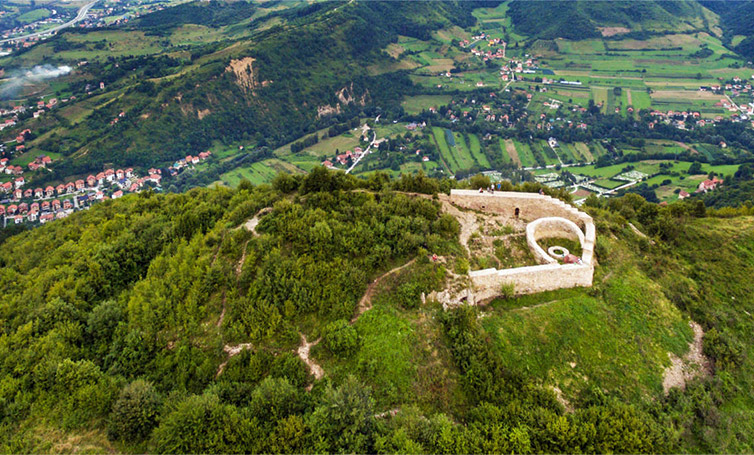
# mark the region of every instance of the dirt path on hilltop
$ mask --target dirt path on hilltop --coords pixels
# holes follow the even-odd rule
[[[691,380],[698,377],[706,377],[712,375],[712,370],[710,360],[703,354],[703,330],[699,324],[693,321],[688,321],[694,333],[694,339],[689,345],[689,351],[681,358],[669,352],[672,365],[665,369],[663,377],[663,389],[666,396],[672,388],[677,388],[685,389],[686,383]]]
[[[320,338],[313,342],[307,342],[305,335],[301,334],[301,344],[297,351],[298,355],[307,366],[311,374],[314,376],[315,380],[318,380],[324,377],[324,371],[321,366],[314,362],[310,357],[310,349],[318,344],[322,340]],[[306,389],[310,391],[314,384],[310,384]]]
[[[359,302],[356,312],[350,321],[351,324],[355,323],[361,315],[372,307],[372,299],[376,291],[377,287],[383,279],[415,263],[416,258],[400,266],[392,269],[377,278],[369,284],[365,293]]]

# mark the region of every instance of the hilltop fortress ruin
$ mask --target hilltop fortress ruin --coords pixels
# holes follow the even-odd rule
[[[442,198],[444,210],[456,216],[463,224],[479,214],[492,214],[505,217],[513,223],[525,224],[526,243],[538,265],[509,268],[490,268],[469,271],[466,289],[461,289],[457,283],[445,291],[429,296],[447,304],[458,304],[464,302],[473,304],[500,296],[504,287],[512,285],[514,294],[528,294],[565,288],[591,286],[594,272],[594,250],[596,238],[595,226],[591,217],[558,199],[543,194],[513,192],[481,192],[474,190],[452,190],[450,195]],[[569,255],[563,264],[558,259],[566,259],[566,249],[555,246],[546,251],[538,242],[548,238],[567,239],[578,243],[581,247],[581,257]],[[468,250],[469,233],[461,233],[461,241]],[[476,225],[469,230],[476,231]]]

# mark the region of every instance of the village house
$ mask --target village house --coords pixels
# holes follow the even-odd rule
[[[700,183],[697,190],[697,193],[705,193],[709,191],[713,191],[718,186],[723,184],[723,180],[713,176],[713,179],[708,179]]]
[[[76,190],[80,190],[84,189],[86,185],[84,181],[85,180],[80,179],[75,181],[75,186]]]
[[[93,187],[97,184],[97,180],[95,176],[91,175],[89,175],[86,180],[89,187]]]
[[[18,200],[22,199],[23,195],[23,191],[20,189],[15,189],[13,195],[14,193],[14,199]]]
[[[51,202],[51,209],[54,211],[60,210],[61,206],[61,202],[57,199],[56,199]]]
[[[41,199],[43,196],[44,198],[44,190],[41,188],[36,188],[34,191],[34,198],[37,199]]]
[[[46,197],[53,197],[55,193],[55,188],[51,186],[47,186],[45,190],[45,193]]]

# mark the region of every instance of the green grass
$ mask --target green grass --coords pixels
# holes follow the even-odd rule
[[[517,140],[514,140],[514,144],[521,162],[521,167],[532,167],[538,165],[534,157],[531,149],[528,143],[521,142]]]
[[[461,169],[470,169],[475,163],[465,136],[461,133],[454,132],[453,136],[455,140],[455,147],[451,147],[450,149],[456,159],[456,161],[461,167]]]
[[[29,11],[17,17],[18,21],[26,24],[38,21],[46,18],[51,15],[51,11],[45,8],[40,8],[33,10]]]
[[[459,167],[454,158],[447,143],[444,129],[439,127],[432,127],[432,136],[440,152],[442,158],[449,172],[455,172]]]
[[[33,149],[29,151],[15,157],[11,160],[11,164],[20,166],[25,167],[30,163],[38,156],[42,155],[46,155],[50,157],[54,162],[58,160],[63,156],[59,153],[55,152],[49,152],[37,149]]]
[[[506,368],[528,377],[538,378],[541,383],[560,387],[566,396],[577,396],[597,383],[603,391],[630,399],[662,394],[662,369],[669,365],[668,352],[683,355],[691,338],[691,331],[686,320],[675,306],[669,302],[656,285],[638,270],[640,258],[630,259],[623,245],[609,239],[608,247],[620,260],[608,261],[595,279],[599,294],[580,289],[563,290],[492,302],[493,309],[481,322],[491,337],[496,353],[501,357]],[[603,283],[599,274],[608,279]]]
[[[278,172],[274,168],[264,162],[258,162],[246,167],[237,168],[224,174],[222,174],[221,179],[223,183],[229,186],[237,186],[241,180],[245,179],[256,185],[270,182]]]
[[[481,150],[481,145],[478,136],[472,134],[468,134],[466,138],[469,144],[469,148],[474,159],[481,167],[486,168],[490,167],[489,161],[485,155]]]
[[[402,103],[401,103],[405,110],[409,114],[417,114],[431,107],[439,108],[440,106],[447,105],[452,98],[450,95],[421,95],[417,96],[413,96],[405,98]]]

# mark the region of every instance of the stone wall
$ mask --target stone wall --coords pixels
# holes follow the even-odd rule
[[[519,208],[519,219],[529,222],[539,218],[550,217],[560,217],[572,221],[583,228],[587,219],[591,223],[591,217],[558,199],[536,193],[506,192],[499,191],[492,193],[486,192],[480,193],[474,190],[451,190],[450,201],[458,207],[487,212],[499,213],[511,217],[515,217],[515,209]]]
[[[593,266],[582,264],[566,264],[552,263],[548,264],[500,270],[492,269],[473,271],[469,273],[473,285],[474,299],[478,302],[488,300],[500,295],[503,285],[508,284],[513,284],[515,294],[527,294],[576,287],[591,287],[593,277]]]
[[[473,300],[477,302],[487,300],[500,295],[503,285],[513,284],[515,294],[526,294],[580,286],[588,287],[592,285],[594,266],[593,262],[596,231],[591,217],[564,202],[549,196],[531,193],[508,192],[482,193],[471,190],[451,190],[450,202],[459,207],[486,212],[498,213],[514,217],[518,208],[518,217],[529,222],[527,226],[527,243],[537,259],[542,265],[500,270],[492,269],[473,271],[469,273],[473,288]],[[582,248],[581,264],[561,264],[551,257],[538,245],[537,240],[549,237],[562,237],[580,241]]]

